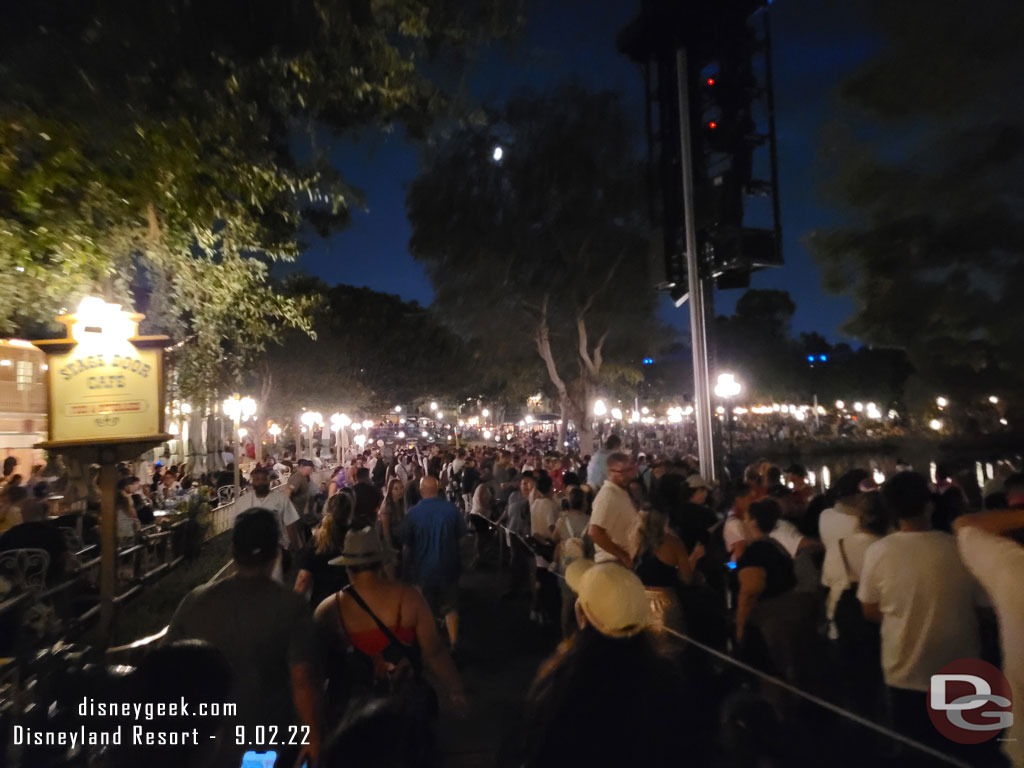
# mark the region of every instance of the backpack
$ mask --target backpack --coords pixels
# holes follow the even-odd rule
[[[567,515],[564,521],[570,537],[562,541],[558,566],[561,573],[565,573],[569,565],[577,560],[582,559],[586,557],[586,542],[584,537],[586,534],[589,523],[584,521],[582,530],[575,534],[572,529],[568,516]]]

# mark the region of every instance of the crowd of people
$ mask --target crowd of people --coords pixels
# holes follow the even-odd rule
[[[35,521],[48,516],[52,477],[48,476],[45,464],[34,465],[27,477],[19,471],[18,459],[8,456],[4,461],[0,481],[0,535],[25,521]]]
[[[850,470],[824,495],[808,485],[804,468],[756,461],[735,478],[712,488],[687,457],[632,456],[613,434],[591,457],[493,446],[352,454],[333,470],[321,511],[314,508],[308,477],[300,467],[283,487],[270,491],[268,467],[256,466],[233,531],[236,575],[190,593],[174,615],[165,643],[171,648],[199,640],[223,651],[242,722],[308,725],[310,742],[277,751],[332,766],[377,748],[361,742],[383,729],[402,737],[391,748],[398,765],[432,765],[430,722],[438,710],[437,687],[457,712],[468,706],[460,675],[459,580],[469,553],[475,566],[497,557],[507,561],[505,597],[529,596],[529,619],[562,638],[553,656],[542,665],[528,695],[519,764],[536,766],[575,763],[677,765],[681,732],[708,719],[683,692],[705,674],[684,637],[726,653],[771,676],[837,700],[842,706],[884,722],[903,735],[946,752],[957,749],[931,726],[925,704],[930,676],[961,657],[988,659],[1001,665],[1014,688],[1023,690],[1017,581],[1024,572],[1024,551],[1010,534],[1024,525],[1024,474],[1004,469],[980,506],[945,471],[935,485],[907,467],[878,486],[867,470]],[[583,727],[602,733],[638,728],[645,737],[613,743],[576,737]],[[695,762],[715,759],[717,746],[692,747]],[[1017,765],[1024,759],[1018,742],[1005,741],[1006,752]]]
[[[961,483],[953,469],[941,466],[934,484],[906,465],[880,485],[867,470],[850,470],[824,494],[808,484],[804,467],[757,461],[714,486],[701,477],[694,458],[635,454],[613,433],[592,456],[523,445],[352,452],[314,487],[312,460],[293,462],[285,482],[272,489],[277,460],[257,463],[249,473],[232,534],[234,575],[193,590],[177,608],[157,658],[194,658],[174,684],[236,702],[241,726],[305,727],[306,739],[274,747],[281,765],[343,765],[360,757],[373,764],[424,766],[437,762],[431,724],[443,705],[460,714],[470,706],[459,669],[466,659],[460,631],[460,579],[465,569],[503,564],[500,603],[559,642],[529,688],[514,765],[678,765],[684,754],[695,765],[721,764],[724,752],[768,758],[772,748],[750,736],[752,720],[793,717],[792,702],[779,697],[770,679],[783,681],[887,725],[917,742],[973,759],[995,760],[992,751],[968,750],[944,739],[929,721],[926,703],[930,677],[958,658],[985,659],[1001,667],[1014,690],[1024,691],[1024,608],[1018,584],[1024,572],[1024,550],[1013,536],[1024,527],[1024,474],[1007,464],[984,490]],[[703,649],[724,653],[764,674],[753,701],[726,701],[722,712],[698,706],[696,693],[715,687]],[[147,761],[172,765],[238,765],[246,748],[224,737],[198,746],[147,754]],[[124,499],[185,491],[180,473],[168,466],[142,492],[134,475],[122,480]],[[1002,744],[1013,765],[1024,765],[1024,707],[1018,697],[1015,722]],[[642,738],[579,738],[584,729],[591,733],[643,734]],[[744,739],[707,736],[734,726],[748,731]],[[114,764],[132,765],[139,755],[114,753]],[[898,760],[910,764],[912,749]]]

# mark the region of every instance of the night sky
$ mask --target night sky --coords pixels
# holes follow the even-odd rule
[[[819,271],[800,240],[811,229],[838,221],[839,214],[820,200],[816,156],[820,130],[830,116],[834,86],[872,52],[872,38],[836,4],[826,11],[817,0],[775,0],[771,7],[773,31],[777,129],[779,148],[784,267],[754,274],[751,287],[789,289],[797,305],[793,331],[818,331],[832,340],[842,339],[838,328],[853,306],[846,298],[826,295],[821,288]],[[410,229],[405,213],[405,187],[417,174],[417,149],[398,132],[337,148],[333,157],[350,182],[364,191],[368,208],[354,213],[351,228],[326,240],[316,240],[293,268],[315,274],[330,283],[341,282],[399,295],[429,305],[433,297],[428,278],[407,252]],[[615,34],[638,13],[639,0],[542,0],[529,9],[527,27],[513,57],[494,50],[485,56],[474,75],[472,93],[477,100],[495,105],[522,88],[541,88],[573,79],[591,88],[617,90],[641,127],[644,113],[642,78],[639,69],[615,50]],[[665,298],[662,318],[681,328],[688,327],[688,309],[675,309]],[[715,312],[729,313],[743,290],[717,291]]]

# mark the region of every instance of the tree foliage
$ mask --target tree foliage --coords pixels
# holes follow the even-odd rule
[[[510,100],[505,109],[484,124],[464,126],[434,146],[421,176],[411,185],[406,202],[413,231],[410,247],[415,258],[425,265],[435,291],[436,301],[456,327],[486,344],[498,340],[493,366],[542,366],[568,417],[583,429],[590,394],[597,383],[615,378],[637,382],[645,345],[653,327],[654,281],[648,258],[649,240],[641,172],[630,123],[614,93],[589,93],[573,85],[545,94],[526,94]],[[495,146],[503,150],[496,160]]]
[[[824,139],[825,156],[834,165],[827,191],[847,214],[844,225],[815,232],[808,240],[825,273],[826,288],[853,296],[858,305],[845,330],[868,343],[906,349],[917,372],[933,391],[969,396],[1016,389],[1024,382],[1024,359],[1018,351],[1024,320],[1018,305],[1024,283],[1024,103],[1014,96],[1024,75],[1020,44],[1024,31],[1024,6],[1013,0],[995,0],[969,8],[955,2],[862,0],[860,5],[882,43],[881,50],[840,86],[842,130],[832,127]]]
[[[716,317],[714,333],[718,369],[734,372],[745,388],[745,399],[784,402],[809,403],[815,394],[822,404],[837,400],[876,402],[882,407],[900,404],[911,369],[905,353],[899,349],[863,347],[856,349],[845,343],[832,344],[816,333],[804,333],[795,338],[790,331],[790,322],[796,307],[787,291],[750,289],[740,298],[733,315]]]
[[[716,347],[718,368],[735,372],[750,394],[782,399],[791,393],[797,384],[794,366],[797,349],[789,333],[790,322],[796,307],[787,291],[777,290],[748,290],[738,301],[733,315],[716,317],[713,337]]]
[[[434,318],[430,311],[414,302],[406,302],[395,296],[346,285],[328,287],[316,279],[293,278],[283,291],[290,294],[323,296],[323,302],[315,309],[313,323],[316,338],[295,330],[282,335],[280,343],[269,346],[261,364],[249,379],[261,394],[263,413],[285,420],[307,407],[328,414],[341,407],[351,412],[364,408],[380,411],[430,395],[440,398],[458,398],[472,383],[472,357],[462,340]]]
[[[438,0],[220,0],[141,3],[124,0],[58,0],[54,2],[6,4],[0,38],[0,332],[15,333],[94,291],[150,314],[149,328],[186,342],[174,353],[180,390],[192,399],[238,377],[267,339],[284,327],[310,331],[310,300],[275,295],[267,285],[268,265],[298,256],[303,232],[325,233],[346,223],[349,209],[361,201],[329,159],[329,138],[351,131],[400,124],[421,137],[445,101],[437,85],[425,76],[422,63],[432,57],[432,73],[444,72],[454,52],[516,26],[517,1],[453,2]]]

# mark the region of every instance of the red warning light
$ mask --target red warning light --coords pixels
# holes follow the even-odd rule
[[[711,130],[715,130],[718,126],[717,122],[711,120],[708,124],[708,128]]]
[[[709,77],[706,81],[706,85],[708,86],[712,86],[714,85],[716,81],[713,77]]]

